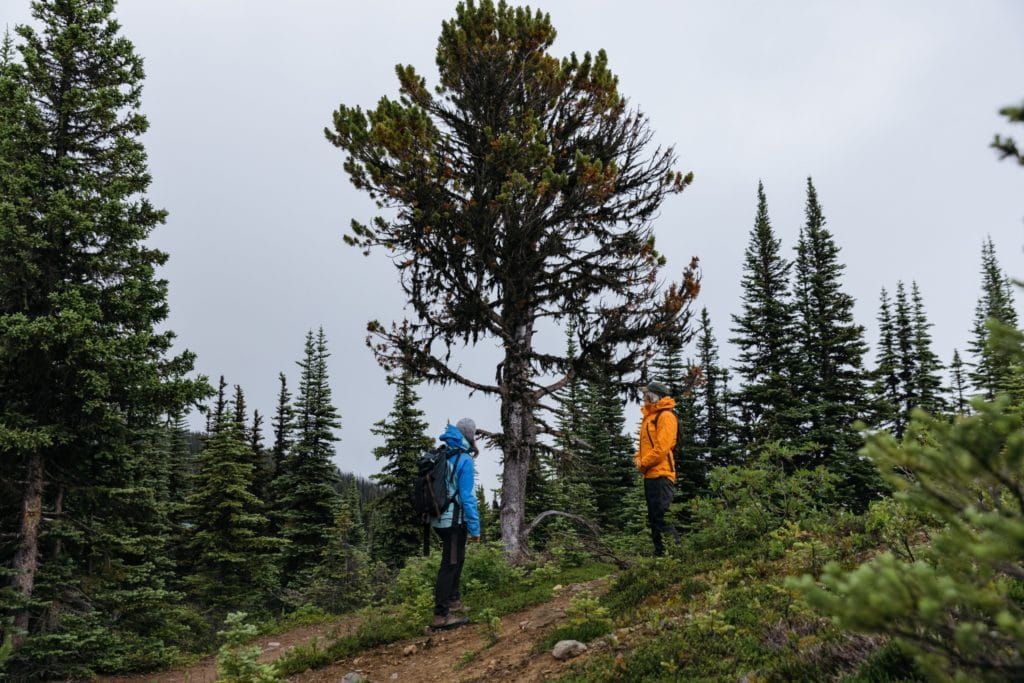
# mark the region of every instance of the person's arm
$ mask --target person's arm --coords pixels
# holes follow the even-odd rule
[[[466,454],[462,459],[458,474],[458,489],[464,517],[470,537],[480,537],[480,521],[474,484],[474,463],[472,458]]]
[[[652,425],[649,429],[645,429],[641,438],[650,438],[654,446],[648,450],[645,457],[640,458],[639,465],[641,471],[645,471],[662,461],[668,461],[672,449],[677,439],[678,426],[676,418],[673,413],[667,411],[659,415],[656,426]]]

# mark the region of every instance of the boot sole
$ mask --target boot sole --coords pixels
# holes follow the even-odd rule
[[[470,624],[470,621],[455,624],[440,626],[436,626],[432,625],[428,626],[428,630],[436,632],[437,631],[444,631],[453,630]]]

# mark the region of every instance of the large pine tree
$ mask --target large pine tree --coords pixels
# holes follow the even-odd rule
[[[612,354],[614,367],[608,379],[625,388],[649,362],[660,338],[686,328],[690,303],[699,289],[695,260],[683,269],[681,282],[667,283],[659,274],[666,261],[655,247],[652,222],[667,196],[683,191],[693,177],[677,172],[674,149],[654,147],[648,121],[620,92],[604,51],[561,59],[550,53],[556,32],[547,14],[484,0],[458,4],[455,17],[443,23],[436,56],[439,84],[433,89],[411,65],[397,67],[400,99],[382,98],[371,112],[343,104],[335,113],[327,138],[347,154],[345,168],[356,188],[395,209],[366,223],[354,221],[346,241],[365,250],[383,249],[392,257],[414,318],[389,326],[371,322],[372,346],[379,361],[390,369],[409,365],[427,381],[457,385],[500,400],[501,431],[495,438],[503,450],[501,536],[509,557],[520,561],[526,553],[526,485],[540,437],[553,431],[544,418],[550,396],[591,361]],[[467,376],[453,359],[459,348],[494,339],[503,356],[485,376]],[[581,354],[574,360],[536,347],[536,331],[549,322],[559,326],[573,322]]]
[[[841,278],[845,267],[839,260],[839,249],[829,229],[812,180],[808,178],[804,225],[800,233],[794,270],[795,356],[796,371],[793,384],[798,387],[804,421],[801,429],[804,445],[794,461],[798,466],[811,467],[822,465],[842,476],[848,494],[861,501],[866,500],[874,484],[873,468],[856,454],[862,442],[853,424],[865,416],[868,408],[867,374],[863,367],[863,356],[866,351],[862,327],[855,322],[853,315],[854,299],[842,290]]]
[[[796,317],[796,350],[800,363],[798,381],[802,401],[809,416],[806,439],[816,445],[803,456],[807,465],[827,464],[837,456],[847,457],[858,447],[859,441],[852,424],[864,415],[865,395],[865,374],[862,368],[862,357],[866,350],[863,340],[863,328],[853,320],[853,298],[842,291],[841,277],[845,267],[839,260],[839,248],[829,230],[812,180],[808,178],[804,225],[800,233],[795,264],[794,300]]]
[[[740,412],[741,441],[750,453],[769,441],[791,443],[797,436],[797,400],[794,394],[794,354],[793,350],[794,318],[790,300],[788,279],[791,266],[780,254],[780,243],[771,226],[763,184],[759,182],[757,193],[758,202],[754,225],[745,254],[742,279],[742,312],[733,316],[733,336],[730,340],[737,348],[736,369],[741,379],[741,385],[734,397]]]
[[[332,461],[335,454],[334,443],[339,440],[334,431],[340,428],[339,416],[332,402],[327,366],[328,353],[325,334],[322,327],[315,337],[311,330],[306,337],[304,358],[298,363],[301,373],[295,408],[295,439],[290,453],[284,460],[283,471],[274,479],[275,509],[282,538],[288,542],[284,549],[285,584],[296,585],[305,580],[305,574],[319,563],[321,550],[327,545],[333,530],[340,497],[335,487],[336,469]]]
[[[412,506],[412,492],[417,470],[416,462],[420,455],[432,446],[432,439],[425,434],[428,426],[418,405],[420,399],[416,392],[418,382],[411,372],[403,372],[391,381],[396,390],[393,406],[387,417],[376,423],[371,430],[373,434],[383,439],[383,443],[374,449],[374,455],[382,464],[380,473],[371,477],[384,488],[384,492],[373,504],[375,514],[379,515],[378,528],[387,535],[388,542],[377,546],[376,559],[380,559],[392,566],[399,566],[408,557],[416,553],[421,544],[422,526]]]
[[[173,333],[156,330],[167,317],[166,284],[155,272],[168,258],[146,241],[166,215],[145,198],[150,181],[141,137],[149,124],[139,110],[143,75],[142,60],[119,31],[111,0],[63,0],[33,3],[34,26],[18,26],[20,61],[8,45],[0,56],[0,397],[0,458],[4,480],[18,482],[13,495],[22,502],[18,519],[2,532],[16,534],[17,542],[2,558],[13,571],[12,591],[25,600],[15,611],[11,641],[16,648],[28,637],[37,640],[33,656],[78,643],[86,631],[113,647],[129,638],[146,638],[152,626],[141,613],[158,622],[176,599],[166,591],[166,544],[160,539],[167,522],[167,506],[152,492],[168,450],[154,446],[151,436],[165,418],[201,396],[206,383],[183,379],[192,367],[192,355],[171,356]],[[51,677],[85,676],[99,649],[82,647],[79,670],[49,671]],[[137,662],[152,655],[143,639],[124,658]],[[83,533],[52,533],[50,519]],[[57,576],[58,585],[37,585],[37,576]]]

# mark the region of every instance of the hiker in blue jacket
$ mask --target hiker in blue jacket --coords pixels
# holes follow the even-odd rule
[[[448,448],[448,460],[452,477],[448,483],[448,495],[455,498],[440,516],[430,520],[442,543],[442,556],[435,586],[435,608],[431,628],[448,628],[468,623],[468,619],[462,614],[465,610],[462,604],[459,584],[465,557],[467,535],[477,542],[480,538],[480,521],[474,487],[474,459],[478,453],[476,445],[476,427],[473,419],[463,418],[455,426],[449,425],[440,438]]]

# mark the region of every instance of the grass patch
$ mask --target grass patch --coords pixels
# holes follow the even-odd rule
[[[563,640],[576,640],[584,643],[588,643],[593,640],[611,632],[612,628],[611,622],[607,620],[601,621],[589,621],[581,623],[568,624],[557,628],[550,632],[534,646],[534,652],[542,652],[551,650],[555,644]]]
[[[464,591],[465,602],[473,607],[471,615],[474,621],[479,621],[482,613],[489,610],[499,616],[516,612],[552,600],[554,586],[587,582],[611,574],[615,569],[612,565],[599,563],[569,568],[545,577],[542,581],[535,583],[527,581],[510,582],[499,586],[473,586]]]
[[[276,635],[299,627],[329,623],[338,619],[342,615],[331,614],[318,607],[311,605],[303,605],[295,610],[276,619],[269,619],[257,624],[257,636]]]
[[[404,603],[399,607],[369,608],[362,610],[365,619],[355,634],[339,638],[324,646],[317,642],[294,648],[275,662],[278,675],[288,677],[307,670],[321,668],[370,648],[422,635],[431,615],[433,579],[436,574],[436,556],[432,558],[435,562],[419,561],[410,564],[395,584],[401,588],[391,598]],[[473,621],[485,621],[551,600],[554,585],[589,581],[609,574],[615,569],[611,565],[599,563],[555,571],[547,568],[531,573],[503,565],[503,558],[498,559],[485,552],[479,554],[474,563],[467,562],[464,572],[463,601],[473,606]],[[471,651],[462,656],[464,667],[479,653]]]
[[[377,609],[367,613],[366,619],[357,630],[355,634],[339,638],[324,647],[317,641],[296,647],[276,661],[275,666],[278,674],[285,677],[291,676],[307,670],[321,668],[370,648],[421,635],[427,622],[425,618],[416,618],[401,611],[383,612]]]
[[[919,668],[911,655],[898,642],[890,642],[880,648],[865,660],[856,673],[843,679],[843,683],[897,683],[922,682],[927,680],[926,676]]]
[[[628,570],[621,573],[602,599],[602,603],[607,607],[613,616],[619,617],[636,610],[645,601],[653,596],[661,594],[674,585],[680,584],[680,593],[685,599],[706,591],[707,585],[702,581],[691,576],[700,569],[673,558],[643,559]]]

